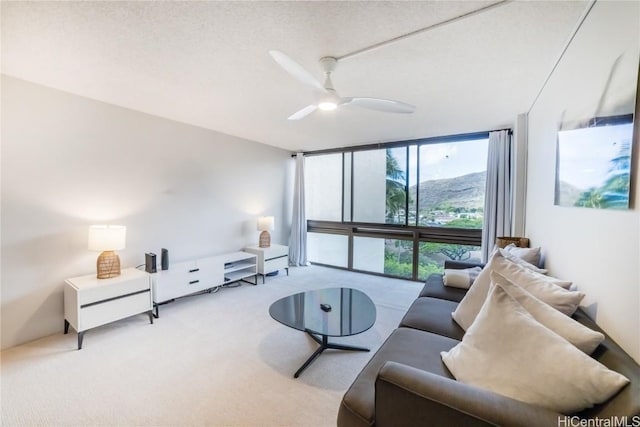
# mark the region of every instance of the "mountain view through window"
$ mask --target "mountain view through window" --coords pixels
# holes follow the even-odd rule
[[[445,260],[480,261],[480,233],[483,223],[488,137],[435,140],[429,143],[407,145],[313,156],[308,158],[306,175],[307,219],[317,225],[310,229],[309,252],[311,261],[357,270],[422,280],[434,272],[442,272]],[[330,241],[340,245],[334,251],[326,246]],[[336,260],[330,253],[341,254],[345,259]],[[322,233],[328,233],[337,237],[321,238]]]

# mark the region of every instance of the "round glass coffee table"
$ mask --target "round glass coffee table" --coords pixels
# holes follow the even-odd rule
[[[311,336],[320,346],[294,374],[295,379],[326,349],[330,349],[354,351],[369,351],[369,349],[338,344],[328,343],[328,337],[344,337],[361,333],[372,327],[376,319],[376,309],[372,300],[365,294],[359,290],[348,288],[328,288],[299,293],[277,300],[270,306],[269,311],[272,318],[289,327],[305,332]]]

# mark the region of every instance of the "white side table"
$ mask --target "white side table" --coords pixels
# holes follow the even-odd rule
[[[251,246],[244,248],[245,252],[253,253],[257,255],[257,270],[258,274],[262,275],[264,285],[265,281],[265,276],[270,273],[283,269],[285,269],[288,276],[289,270],[288,246],[273,244],[265,249],[258,246]]]
[[[64,333],[67,334],[70,325],[78,332],[78,350],[82,348],[84,333],[89,329],[141,313],[147,313],[150,321],[153,325],[151,283],[149,275],[145,272],[133,268],[123,269],[120,276],[107,279],[99,279],[93,274],[65,280],[64,295]]]

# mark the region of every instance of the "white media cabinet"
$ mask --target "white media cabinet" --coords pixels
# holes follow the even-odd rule
[[[244,251],[225,254],[169,264],[169,270],[160,270],[150,275],[152,284],[153,294],[154,316],[159,318],[159,305],[165,304],[177,298],[201,292],[212,291],[224,285],[254,277],[254,282],[247,282],[257,285],[257,260],[255,255]]]

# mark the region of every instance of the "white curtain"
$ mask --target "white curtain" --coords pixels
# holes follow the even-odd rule
[[[490,132],[489,137],[484,215],[484,219],[482,235],[482,259],[485,263],[495,244],[496,237],[510,236],[511,230],[511,136],[508,130]]]
[[[296,158],[296,164],[294,188],[294,195],[293,204],[291,233],[289,243],[289,261],[292,266],[304,266],[308,265],[307,254],[307,238],[305,210],[304,177],[304,157],[302,153],[297,153]]]

